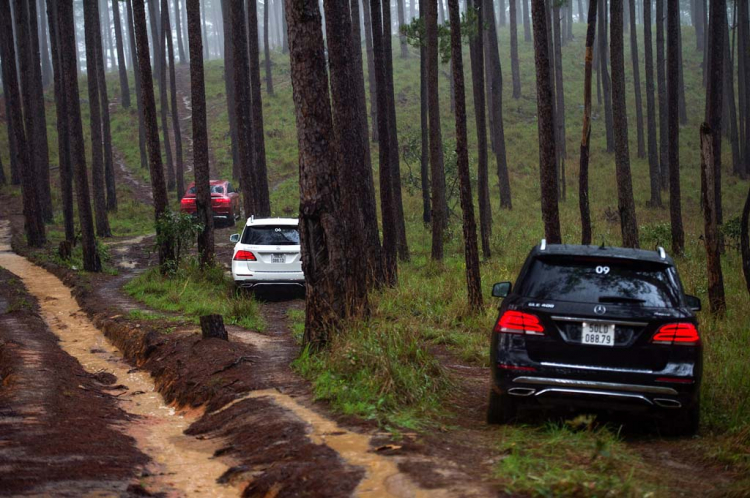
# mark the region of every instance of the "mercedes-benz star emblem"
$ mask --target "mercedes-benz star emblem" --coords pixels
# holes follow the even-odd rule
[[[602,315],[606,313],[606,307],[602,305],[598,305],[594,307],[594,312],[599,315]]]

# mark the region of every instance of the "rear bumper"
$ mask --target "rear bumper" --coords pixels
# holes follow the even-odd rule
[[[236,285],[240,287],[249,288],[255,287],[261,285],[283,285],[304,286],[305,281],[303,272],[260,272],[243,270],[243,273],[233,272],[233,277]]]
[[[565,373],[556,368],[549,367],[534,371],[509,369],[506,365],[498,365],[493,370],[493,389],[499,393],[506,393],[524,403],[549,406],[615,410],[620,411],[653,411],[689,408],[697,402],[699,382],[686,383],[678,382],[660,382],[655,380],[665,375],[660,373],[628,372],[596,372],[591,370],[573,371],[569,367]]]

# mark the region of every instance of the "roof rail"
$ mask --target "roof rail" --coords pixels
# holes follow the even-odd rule
[[[546,250],[546,248],[547,244],[546,239],[542,239],[540,245],[540,250],[542,251]]]
[[[659,246],[657,249],[657,253],[658,252],[661,259],[666,259],[666,253],[663,247]]]

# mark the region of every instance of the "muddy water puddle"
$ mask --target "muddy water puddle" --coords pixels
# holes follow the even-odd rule
[[[122,410],[138,417],[121,429],[136,440],[138,448],[152,459],[140,482],[148,490],[164,493],[168,496],[236,496],[240,494],[240,488],[219,485],[215,482],[229,467],[226,463],[212,458],[213,453],[222,446],[218,440],[198,440],[183,433],[196,417],[195,413],[184,413],[166,405],[156,391],[149,375],[128,365],[114,346],[110,344],[79,307],[66,286],[54,275],[11,252],[9,244],[10,226],[6,220],[0,220],[0,265],[22,279],[29,292],[38,299],[42,316],[54,334],[60,338],[60,345],[67,353],[76,358],[87,371],[92,373],[109,372],[117,377],[117,383],[126,389],[112,389]]]

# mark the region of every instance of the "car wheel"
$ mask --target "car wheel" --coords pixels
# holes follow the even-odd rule
[[[489,396],[489,403],[487,411],[487,423],[492,425],[510,423],[516,419],[518,407],[518,402],[506,393],[507,394],[499,394],[492,389],[491,388]]]
[[[691,407],[677,411],[674,417],[670,417],[664,422],[663,432],[668,436],[692,436],[698,433],[700,417],[700,403],[698,399]]]

